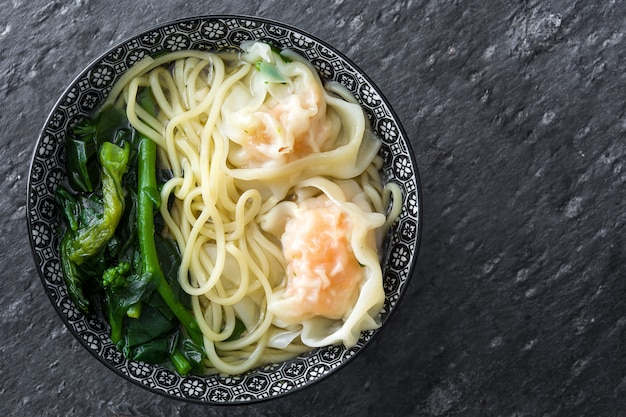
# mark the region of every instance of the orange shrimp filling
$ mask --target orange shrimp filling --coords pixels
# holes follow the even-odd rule
[[[332,129],[330,122],[326,117],[326,106],[321,93],[316,87],[306,92],[295,92],[272,103],[267,103],[258,111],[254,113],[254,123],[245,130],[247,136],[244,146],[252,159],[259,162],[283,158],[287,161],[294,160],[315,152],[319,152],[329,137]]]
[[[363,278],[363,271],[350,245],[350,231],[352,226],[350,218],[328,199],[323,199],[327,202],[322,206],[306,210],[304,214],[288,220],[282,240],[284,254],[288,264],[287,268],[288,280],[285,297],[298,301],[299,313],[302,317],[322,316],[334,319],[341,318],[353,303],[357,295],[357,286]]]

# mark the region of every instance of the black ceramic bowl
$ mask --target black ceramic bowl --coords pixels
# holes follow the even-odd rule
[[[401,185],[404,205],[399,218],[384,239],[383,275],[386,298],[382,314],[383,327],[398,304],[411,277],[417,255],[421,230],[421,193],[416,164],[408,139],[395,113],[374,83],[347,58],[328,44],[296,28],[267,19],[239,16],[201,16],[178,20],[149,29],[118,44],[93,61],[69,86],[53,108],[36,143],[30,170],[28,189],[28,224],[33,254],[44,289],[64,323],[85,348],[109,368],[125,379],[165,396],[208,404],[239,404],[275,398],[305,387],[331,374],[342,367],[367,345],[380,330],[364,332],[357,345],[349,349],[339,345],[318,348],[286,362],[265,365],[238,376],[181,376],[164,367],[128,360],[111,344],[105,324],[96,317],[83,315],[70,300],[62,275],[59,258],[59,215],[54,199],[55,188],[66,176],[64,165],[64,137],[72,125],[98,108],[121,75],[144,56],[185,49],[218,50],[235,46],[246,40],[266,40],[299,53],[312,63],[324,80],[336,80],[353,93],[362,106],[382,144],[380,153],[384,161],[383,178]]]

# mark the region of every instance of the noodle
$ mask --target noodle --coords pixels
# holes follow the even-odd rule
[[[183,256],[178,277],[182,289],[191,296],[193,312],[203,334],[209,370],[236,375],[263,363],[285,360],[315,347],[338,343],[353,346],[363,331],[377,328],[384,297],[379,252],[383,236],[398,215],[401,207],[400,188],[394,184],[383,185],[380,175],[379,141],[370,133],[364,113],[348,91],[335,82],[324,87],[312,66],[296,54],[285,50],[280,55],[264,43],[244,43],[242,55],[189,51],[181,51],[141,62],[116,85],[108,102],[122,100],[131,126],[158,144],[161,167],[172,171],[173,177],[161,188],[161,211],[167,234],[175,240]],[[136,101],[139,91],[149,88],[159,110],[155,118]],[[321,261],[303,272],[299,269],[307,255]],[[315,253],[311,243],[324,239],[330,243]],[[321,219],[309,236],[312,216]],[[332,311],[319,310],[324,302]],[[238,326],[246,328],[241,334],[235,334]],[[327,293],[337,297],[324,301]],[[388,215],[384,212],[391,201]]]

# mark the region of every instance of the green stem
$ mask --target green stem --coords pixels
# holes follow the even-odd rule
[[[183,375],[187,375],[192,369],[192,365],[181,352],[175,350],[175,351],[170,354],[170,359],[172,363],[175,367],[179,374]]]
[[[138,185],[137,230],[142,262],[143,271],[151,274],[158,292],[172,312],[178,318],[191,340],[199,346],[203,346],[202,334],[194,316],[177,298],[162,272],[158,259],[155,241],[154,210],[159,204],[160,200],[156,180],[156,155],[157,151],[156,144],[146,137],[141,136],[139,144],[138,157]]]

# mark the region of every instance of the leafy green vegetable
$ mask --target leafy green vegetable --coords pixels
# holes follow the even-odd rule
[[[189,296],[180,289],[177,276],[180,263],[180,253],[173,239],[161,237],[162,220],[158,212],[160,201],[159,186],[168,178],[166,172],[156,171],[156,145],[133,129],[120,108],[112,107],[102,111],[94,117],[81,121],[66,138],[66,165],[69,182],[58,188],[55,197],[65,224],[60,244],[61,266],[69,295],[77,307],[86,314],[103,314],[110,327],[111,340],[127,358],[172,366],[180,373],[201,372],[205,356],[202,334],[190,308]],[[145,88],[138,96],[139,104],[153,115],[158,111],[150,90]]]
[[[83,291],[85,276],[77,267],[96,254],[102,251],[112,237],[124,211],[123,189],[121,185],[121,178],[127,168],[129,145],[121,148],[106,141],[100,149],[99,154],[100,172],[102,188],[101,205],[94,203],[94,198],[84,198],[80,200],[84,205],[79,205],[79,201],[64,188],[60,188],[57,194],[57,201],[61,201],[65,218],[69,224],[69,228],[62,239],[60,244],[61,266],[70,296],[80,310],[87,312],[89,308],[89,301]]]
[[[105,304],[111,329],[111,341],[118,346],[124,335],[125,316],[137,319],[143,316],[144,310],[140,303],[149,295],[152,289],[151,284],[151,276],[148,274],[139,275],[135,274],[124,276],[115,271],[117,266],[107,270],[103,276],[103,284],[105,292]],[[112,277],[113,282],[107,281],[108,277]],[[129,320],[130,324],[137,320]]]
[[[124,112],[117,108],[103,109],[95,118],[86,118],[76,125],[66,139],[65,143],[66,163],[66,171],[68,175],[68,181],[73,189],[83,192],[92,192],[99,187],[99,179],[98,152],[104,142],[112,142],[120,146],[119,141],[114,140],[115,135],[128,125]]]
[[[121,186],[121,178],[126,170],[130,148],[127,143],[124,149],[106,141],[102,146],[99,153],[99,160],[102,168],[101,172],[103,211],[101,221],[91,223],[77,230],[75,236],[69,241],[66,254],[70,261],[79,265],[87,258],[92,256],[102,249],[112,237],[124,211],[124,191]]]

